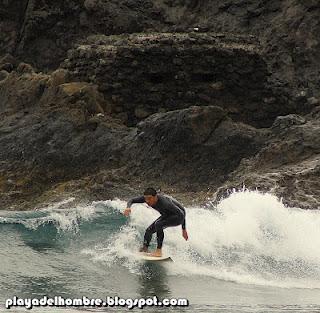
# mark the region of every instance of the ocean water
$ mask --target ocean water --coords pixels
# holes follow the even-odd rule
[[[187,207],[187,226],[189,237],[187,243],[182,237],[180,227],[165,229],[164,252],[172,257],[174,262],[148,263],[139,260],[136,252],[141,244],[145,228],[159,216],[157,212],[142,204],[134,205],[130,219],[121,214],[127,203],[119,199],[74,206],[71,198],[41,210],[25,212],[0,211],[0,312],[23,312],[24,308],[4,309],[5,300],[15,296],[22,298],[35,298],[60,296],[66,298],[79,298],[83,296],[90,298],[120,297],[125,298],[145,298],[155,296],[159,298],[186,298],[189,302],[189,307],[145,308],[147,312],[175,311],[180,312],[320,312],[320,210],[309,211],[284,206],[280,200],[269,194],[263,194],[256,191],[236,191],[216,206],[209,204],[202,207]],[[47,308],[33,308],[34,312],[118,312],[141,311],[141,309],[111,308]]]

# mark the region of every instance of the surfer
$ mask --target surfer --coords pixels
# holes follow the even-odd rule
[[[151,207],[159,212],[162,215],[157,219],[147,228],[145,232],[143,245],[139,251],[142,252],[148,252],[148,249],[153,233],[157,232],[157,249],[150,256],[161,257],[162,255],[162,247],[164,236],[163,229],[175,226],[182,225],[182,235],[185,240],[188,240],[188,236],[186,228],[185,216],[186,214],[185,209],[179,202],[172,198],[164,195],[159,195],[154,188],[148,188],[144,191],[144,195],[139,197],[134,198],[128,201],[127,206],[123,214],[128,217],[131,212],[131,205],[134,203],[147,203]]]

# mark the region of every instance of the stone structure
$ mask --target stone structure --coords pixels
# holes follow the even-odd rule
[[[112,114],[123,119],[129,125],[133,125],[153,113],[185,108],[194,105],[217,105],[227,110],[234,119],[243,121],[258,126],[269,126],[279,112],[279,107],[268,83],[268,73],[266,65],[261,56],[258,44],[254,37],[240,36],[227,36],[220,34],[190,32],[192,33],[163,33],[139,34],[115,36],[93,36],[88,39],[88,44],[79,46],[69,51],[68,56],[63,65],[71,74],[72,79],[95,83],[104,94],[109,103]]]

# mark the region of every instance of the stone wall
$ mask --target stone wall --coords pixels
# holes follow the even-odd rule
[[[258,42],[252,37],[205,33],[189,32],[191,33],[163,33],[139,34],[116,36],[97,36],[89,37],[87,43],[69,51],[68,58],[64,61],[63,66],[70,71],[73,80],[93,82],[98,85],[108,102],[111,114],[120,118],[128,124],[133,125],[153,113],[184,108],[194,105],[217,105],[224,108],[235,119],[259,126],[267,126],[271,124],[275,116],[279,114],[279,104],[268,86],[268,74],[266,65],[260,54]]]

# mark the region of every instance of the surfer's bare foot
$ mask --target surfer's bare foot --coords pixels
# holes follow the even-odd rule
[[[142,246],[139,250],[139,252],[146,252],[147,254],[148,250],[148,247],[146,246]]]
[[[156,249],[155,251],[150,254],[150,256],[157,257],[162,257],[162,250],[160,249]]]

